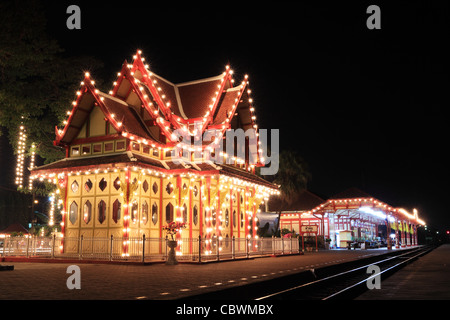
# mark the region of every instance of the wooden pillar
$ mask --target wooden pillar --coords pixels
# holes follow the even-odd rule
[[[122,255],[127,256],[129,255],[128,248],[129,238],[129,234],[130,228],[129,230],[130,218],[130,212],[129,208],[130,204],[129,202],[130,198],[130,187],[131,171],[127,168],[125,168],[125,174],[126,192],[124,195],[125,205],[123,206],[124,208],[123,227],[123,238],[122,251]]]
[[[407,225],[407,230],[405,230],[406,236],[406,242],[408,243],[406,243],[409,248],[411,245],[411,236],[410,227],[411,229],[409,222],[405,225]]]
[[[248,191],[248,187],[245,188],[244,199],[244,220],[245,236],[246,240],[249,236],[249,228],[248,209],[248,195],[247,197]]]
[[[397,250],[399,248],[400,232],[399,227],[400,225],[398,221],[395,221],[395,222],[397,226],[396,230],[395,231],[395,239],[396,243],[395,246]]]
[[[67,191],[69,187],[68,184],[68,175],[65,174],[63,179],[59,179],[58,182],[58,187],[60,191],[60,197],[62,198],[63,202],[63,206],[62,211],[63,209],[61,228],[61,233],[63,237],[61,241],[60,253],[64,253],[64,248],[65,232],[66,228],[65,227],[67,223],[68,219],[69,210],[68,205],[68,191]]]
[[[178,193],[176,201],[178,205],[176,209],[176,217],[175,221],[179,222],[183,222],[182,215],[182,182],[181,175],[178,175],[176,179],[176,186],[178,189]],[[181,254],[182,250],[181,243],[181,232],[177,232],[176,235],[177,244],[176,251],[177,254]]]
[[[387,244],[387,249],[390,250],[392,249],[391,237],[390,236],[391,229],[389,219],[386,219],[385,222],[386,226],[386,230],[387,240],[386,238]]]
[[[188,216],[189,222],[188,220],[189,236],[189,254],[192,254],[193,250],[192,252],[193,232],[193,208],[192,204],[193,200],[192,194],[193,195],[192,187],[190,187],[189,190],[189,199]]]
[[[414,232],[415,244],[416,246],[420,244],[418,244],[418,240],[417,227],[418,225],[416,224],[414,228]]]
[[[232,192],[232,188],[230,186],[229,195],[229,221],[230,239],[232,239],[233,235],[233,230],[234,232],[233,225],[234,221],[233,212],[233,202],[232,198],[233,194]]]
[[[220,196],[219,185],[219,181],[217,181],[216,188],[216,194],[213,195],[213,200],[215,204],[216,210],[216,227],[215,225],[216,232],[215,230],[216,236],[219,240],[220,239],[221,233],[220,227],[222,222],[222,217],[223,211],[222,213],[222,208],[220,205],[220,200],[221,202]]]
[[[240,239],[241,237],[241,225],[242,221],[241,216],[241,205],[240,201],[241,197],[241,191],[239,190],[238,189],[236,193],[237,199],[236,198],[237,204],[237,225],[238,237],[236,238]],[[238,250],[240,251],[241,242],[242,241],[238,240]]]
[[[160,177],[159,190],[159,208],[158,206],[159,211],[158,216],[159,214],[159,220],[158,218],[159,224],[159,238],[162,239],[163,237],[163,233],[162,229],[164,221],[163,218],[163,179],[164,178]],[[159,253],[163,253],[165,249],[165,248],[162,241],[160,241],[159,248]]]
[[[206,246],[206,250],[208,254],[210,254],[211,248],[211,233],[212,229],[211,227],[212,223],[211,218],[211,209],[210,205],[211,203],[210,199],[211,193],[210,195],[211,182],[211,178],[207,176],[206,181],[206,193],[207,207],[205,208],[206,214],[206,239],[207,237]]]
[[[401,223],[400,221],[402,227],[401,234],[401,246],[402,248],[406,247],[405,231],[404,224],[402,220]]]
[[[200,186],[199,191],[199,229],[199,234],[202,238],[203,234],[203,202],[202,195],[203,197],[202,188],[203,183],[202,179],[200,179],[199,186]]]

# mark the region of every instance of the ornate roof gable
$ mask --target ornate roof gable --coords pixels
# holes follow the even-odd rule
[[[197,134],[203,134],[207,130],[214,129],[219,130],[222,136],[227,129],[234,129],[241,128],[245,130],[251,128],[257,130],[256,119],[250,96],[251,91],[248,87],[248,75],[238,86],[234,87],[233,71],[227,65],[224,72],[217,76],[178,84],[174,84],[150,71],[139,49],[133,57],[133,63],[124,62],[112,89],[109,94],[103,93],[95,88],[95,83],[87,72],[73,104],[72,110],[68,112],[69,117],[61,130],[56,127],[56,134],[55,145],[67,146],[75,139],[94,106],[99,106],[105,116],[105,120],[110,123],[119,135],[161,147],[171,147],[177,144],[179,136],[174,134],[174,130],[181,130],[192,135]]]

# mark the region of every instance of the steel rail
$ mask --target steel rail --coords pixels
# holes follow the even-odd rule
[[[334,280],[340,277],[348,276],[357,272],[363,269],[366,269],[370,266],[376,264],[382,264],[409,255],[416,252],[421,252],[408,260],[403,261],[403,263],[412,259],[419,255],[423,254],[427,251],[432,249],[417,248],[407,252],[384,259],[377,261],[349,270],[341,272],[328,276],[324,278],[313,281],[296,286],[276,292],[260,297],[255,298],[256,301],[272,298],[297,290],[329,281]],[[368,279],[375,277],[377,275],[373,275],[356,284],[366,283]],[[349,286],[348,288],[338,291],[342,293],[348,290],[353,287],[357,284]],[[336,294],[333,294],[324,299],[327,299],[338,296]],[[383,273],[393,268],[391,267],[380,273]]]
[[[369,276],[368,278],[358,282],[343,289],[324,298],[321,300],[327,300],[335,298],[344,293],[357,287],[367,283],[367,281],[386,273],[397,268],[399,268],[404,265],[408,263],[412,260],[427,253],[427,252],[433,250],[429,248],[425,249],[418,249],[419,253],[390,267],[381,271],[380,272],[380,273]]]

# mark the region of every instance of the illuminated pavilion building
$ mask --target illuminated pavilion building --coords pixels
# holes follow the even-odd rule
[[[226,129],[254,129],[258,140],[258,129],[247,76],[239,85],[234,85],[233,72],[229,67],[220,75],[190,82],[175,84],[151,72],[139,50],[130,64],[125,61],[110,92],[106,93],[99,91],[89,73],[86,73],[62,128],[56,127],[55,145],[65,149],[66,157],[60,161],[34,168],[32,172],[33,178],[55,182],[63,206],[62,213],[61,232],[64,238],[123,238],[122,255],[129,256],[129,238],[144,236],[148,238],[164,238],[163,226],[173,221],[186,222],[188,227],[177,234],[179,252],[191,249],[182,246],[181,239],[202,237],[207,245],[216,237],[223,239],[255,237],[257,228],[256,213],[260,204],[272,194],[278,194],[278,187],[255,175],[255,166],[263,166],[262,150],[257,142],[255,152],[246,137],[244,157],[240,157],[236,145],[233,150],[220,151],[220,158],[215,152],[215,147],[226,143]],[[72,247],[69,241],[62,241],[61,252],[77,251],[76,244]],[[213,130],[214,136],[205,138],[204,133]],[[184,134],[180,140],[180,132]]]
[[[350,188],[325,200],[306,190],[298,194],[292,202],[285,205],[282,210],[280,222],[281,229],[287,229],[299,233],[301,226],[313,225],[317,226],[318,236],[328,238],[332,247],[347,247],[349,243],[377,240],[380,236],[382,228],[385,232],[384,236],[389,246],[402,247],[417,245],[417,227],[426,223],[418,217],[418,212],[414,209],[413,214],[402,208],[395,208],[356,188]],[[273,197],[268,201],[269,211],[275,212],[280,206],[280,201],[278,197]],[[307,237],[314,234],[306,234]]]

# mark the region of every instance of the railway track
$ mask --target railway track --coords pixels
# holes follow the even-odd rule
[[[188,299],[206,299],[210,300],[219,299],[237,299],[263,301],[268,300],[320,300],[343,299],[353,299],[368,289],[368,282],[377,283],[375,277],[379,276],[381,281],[411,262],[435,248],[429,246],[410,249],[394,251],[384,254],[315,269],[311,269],[303,272],[269,280],[207,293],[189,297]],[[379,273],[375,274],[368,273],[368,267],[374,266]]]

